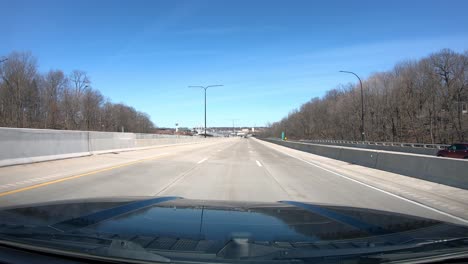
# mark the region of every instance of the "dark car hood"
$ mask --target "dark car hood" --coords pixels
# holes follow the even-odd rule
[[[156,238],[181,239],[225,242],[235,238],[245,238],[251,241],[298,243],[303,242],[315,242],[347,240],[372,242],[399,243],[415,239],[463,237],[468,235],[468,228],[434,220],[375,210],[285,201],[274,203],[258,203],[192,200],[175,197],[140,198],[119,198],[92,200],[81,200],[31,205],[26,207],[6,208],[0,211],[0,230],[14,226],[48,227],[61,232],[74,232],[95,233],[111,236],[115,236],[131,240],[139,239],[142,244],[154,243]],[[169,242],[166,246],[171,246]]]

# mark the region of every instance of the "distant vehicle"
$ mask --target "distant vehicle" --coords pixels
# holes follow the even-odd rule
[[[458,158],[463,159],[468,159],[468,143],[457,143],[459,144],[454,144],[446,148],[447,149],[440,150],[437,152],[437,156],[440,157]]]
[[[237,136],[241,137],[245,137],[246,135],[246,133],[244,132],[239,132],[238,131]]]

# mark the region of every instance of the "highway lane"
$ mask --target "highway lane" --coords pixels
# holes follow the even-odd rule
[[[54,161],[0,168],[0,186],[5,187],[12,184],[24,182],[26,178],[37,179],[45,179],[27,184],[27,186],[19,185],[0,192],[0,205],[14,205],[69,199],[121,196],[151,196],[160,190],[196,165],[200,157],[209,156],[216,149],[222,149],[236,142],[232,140],[208,141],[202,144],[191,144],[137,151],[104,154],[88,157]],[[48,174],[56,177],[47,179]]]
[[[227,200],[250,201],[275,201],[289,199],[294,199],[282,187],[268,172],[260,160],[257,153],[261,150],[267,150],[262,148],[257,144],[252,144],[250,139],[238,139],[238,142],[227,147],[206,160],[182,179],[165,190],[157,194],[160,195],[174,195],[199,199],[212,199]]]
[[[193,144],[140,151],[126,152],[66,160],[0,168],[0,184],[4,186],[18,181],[22,182],[32,178],[43,178],[43,180],[32,182],[25,186],[11,186],[0,191],[0,205],[5,206],[66,199],[123,196],[170,196],[174,195],[194,199],[251,201],[267,201],[291,200],[378,209],[461,223],[457,218],[400,198],[340,176],[335,172],[325,168],[314,166],[294,156],[290,152],[271,146],[271,144],[253,139],[234,138],[220,140],[199,144]],[[317,159],[315,155],[302,152],[310,158]],[[45,178],[54,174],[56,178]],[[346,175],[353,176],[351,171]]]
[[[369,208],[421,216],[455,222],[459,222],[449,217],[445,216],[419,205],[414,204],[383,192],[341,177],[332,172],[311,165],[275,149],[267,147],[270,143],[265,143],[252,139],[242,141],[228,147],[222,152],[210,159],[172,186],[157,195],[174,195],[198,199],[246,200],[265,201],[291,200],[327,204]],[[305,154],[311,156],[317,156],[310,154]]]

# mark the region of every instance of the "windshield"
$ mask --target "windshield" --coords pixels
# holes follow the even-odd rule
[[[0,0],[2,26],[0,42],[0,263],[6,247],[71,257],[161,262],[300,261],[329,261],[330,256],[350,257],[349,261],[398,261],[464,252],[468,235],[468,53],[467,2],[462,0],[434,1],[238,1],[186,0],[168,1],[12,1]]]

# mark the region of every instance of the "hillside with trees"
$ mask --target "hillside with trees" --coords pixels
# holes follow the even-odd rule
[[[148,115],[124,104],[118,103],[113,103],[91,85],[90,77],[83,71],[75,70],[70,73],[65,73],[60,70],[51,70],[45,73],[39,73],[37,61],[30,53],[13,52],[6,57],[0,58],[0,127],[40,128],[46,129],[82,130],[105,131],[119,131],[123,129],[127,132],[153,132],[154,126]]]
[[[468,52],[457,53],[449,49],[445,49],[416,61],[407,61],[397,64],[392,70],[373,74],[363,81],[364,107],[364,127],[366,141],[437,143],[467,142],[468,131]],[[279,137],[282,131],[286,132],[287,137],[293,139],[327,139],[360,140],[361,112],[361,99],[359,83],[341,86],[329,91],[321,98],[313,98],[288,114],[281,121],[271,124],[265,136]]]

